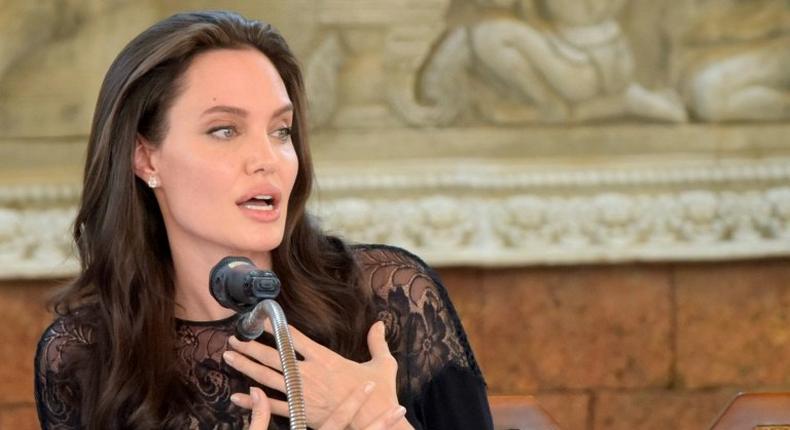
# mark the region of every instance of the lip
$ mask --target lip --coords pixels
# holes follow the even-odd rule
[[[258,195],[268,195],[272,196],[274,205],[278,206],[281,199],[281,194],[280,190],[276,187],[272,185],[265,185],[254,188],[252,188],[247,192],[240,198],[236,200],[236,204],[240,205]]]
[[[268,222],[276,221],[280,216],[281,212],[280,208],[280,204],[282,200],[281,191],[276,187],[272,185],[265,185],[252,188],[236,201],[236,204],[244,215],[257,221]],[[257,195],[268,195],[272,197],[273,203],[273,209],[268,211],[263,211],[251,209],[244,207],[243,204]]]

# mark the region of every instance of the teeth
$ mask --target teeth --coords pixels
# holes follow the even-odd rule
[[[249,205],[243,205],[245,208],[258,211],[269,211],[273,210],[273,205],[268,205],[264,206],[258,205],[251,205],[247,204]]]
[[[252,198],[259,200],[271,200],[273,196],[269,195],[257,195]]]

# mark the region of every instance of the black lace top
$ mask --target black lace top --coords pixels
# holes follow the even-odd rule
[[[385,321],[390,348],[398,363],[397,385],[399,401],[407,410],[407,419],[417,429],[466,429],[483,430],[492,428],[484,382],[457,315],[442,284],[434,272],[415,256],[397,248],[378,246],[356,246],[353,253],[363,272],[363,278],[374,292],[372,305],[379,319]],[[249,413],[230,402],[230,395],[236,392],[247,392],[253,381],[225,364],[221,357],[227,346],[227,340],[234,332],[235,317],[213,322],[195,322],[179,321],[177,325],[179,367],[190,388],[196,393],[199,404],[189,408],[191,412],[179,418],[181,428],[196,429],[239,429],[248,427]],[[59,317],[45,332],[39,342],[36,357],[35,390],[40,423],[43,429],[75,429],[81,427],[80,400],[80,376],[69,363],[81,356],[78,352],[90,347],[92,331],[76,322],[76,317]],[[288,429],[288,419],[274,417],[269,429]]]

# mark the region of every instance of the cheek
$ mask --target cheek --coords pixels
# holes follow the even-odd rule
[[[181,154],[180,156],[170,158],[162,171],[163,186],[168,204],[177,216],[183,216],[186,210],[191,218],[198,214],[209,215],[212,211],[201,210],[216,203],[230,188],[230,180],[229,165],[216,157],[202,157],[195,154],[188,156]]]
[[[299,165],[299,161],[295,151],[292,147],[289,151],[284,153],[283,162],[284,160],[283,173],[283,183],[288,184],[288,188],[289,194],[292,189],[297,177]]]

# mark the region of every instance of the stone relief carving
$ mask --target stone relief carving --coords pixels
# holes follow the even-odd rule
[[[746,120],[751,121],[777,120],[790,118],[790,4],[785,0],[764,0],[742,1],[721,0],[699,5],[688,1],[692,17],[685,32],[676,37],[675,43],[683,62],[680,80],[684,95],[693,114],[702,121]]]
[[[25,136],[29,137],[79,135],[87,133],[96,95],[104,73],[117,52],[134,34],[139,26],[154,19],[155,13],[151,0],[130,1],[126,0],[75,0],[28,2],[12,1],[2,2],[3,12],[0,16],[0,136]]]
[[[351,129],[363,127],[386,127],[398,125],[398,121],[391,112],[381,89],[385,86],[386,74],[383,68],[384,60],[382,56],[383,34],[378,26],[361,25],[343,27],[329,26],[319,32],[316,41],[316,48],[305,59],[305,78],[311,109],[310,125],[315,128],[326,126],[344,129]]]
[[[787,124],[736,125],[723,130],[703,125],[675,125],[690,116],[699,121],[787,120],[790,21],[788,0],[667,0],[643,12],[648,0],[430,0],[414,10],[400,11],[404,5],[360,0],[351,14],[328,2],[300,16],[296,40],[303,49],[312,126],[324,127],[312,139],[334,174],[318,176],[325,199],[316,205],[326,225],[355,240],[402,244],[438,264],[521,264],[713,258],[790,254],[790,168],[783,139]],[[56,146],[64,136],[84,136],[95,97],[91,89],[73,85],[75,78],[97,85],[111,58],[136,31],[172,9],[189,8],[190,0],[168,3],[151,0],[72,0],[36,3],[0,2],[9,12],[0,21],[0,123],[4,142],[26,150],[14,137],[46,137]],[[65,275],[75,271],[68,231],[79,186],[5,187],[0,183],[0,277]],[[489,124],[580,123],[627,117],[669,123],[665,125],[618,124],[575,127],[484,127]],[[261,8],[250,6],[260,17],[287,16],[309,2],[274,1]],[[390,160],[377,154],[381,147],[398,148],[402,145],[416,152]],[[655,15],[657,30],[633,31]],[[411,129],[408,124],[452,126],[439,130]],[[575,151],[591,141],[595,149],[581,155]],[[521,162],[534,156],[558,163]],[[628,166],[629,155],[642,164]],[[686,141],[695,141],[688,153]]]
[[[305,64],[305,77],[307,97],[310,107],[310,126],[319,127],[329,122],[337,106],[338,98],[338,78],[345,54],[338,36],[335,32],[327,34]]]
[[[12,67],[17,62],[29,56],[40,49],[45,49],[50,45],[60,40],[72,38],[79,32],[85,23],[106,12],[107,8],[113,7],[130,0],[111,0],[107,1],[87,0],[69,0],[34,2],[30,2],[10,0],[0,0],[0,7],[3,12],[0,16],[0,81],[6,71]]]
[[[668,122],[686,121],[686,110],[677,94],[669,88],[658,91],[649,90],[635,81],[631,48],[616,18],[627,0],[587,0],[485,1],[457,0],[461,5],[450,10],[477,8],[480,13],[449,28],[441,37],[427,57],[416,76],[416,100],[411,88],[395,87],[390,91],[392,107],[408,122],[416,125],[435,124],[446,125],[458,120],[466,111],[497,124],[537,122],[575,122],[629,116]]]

